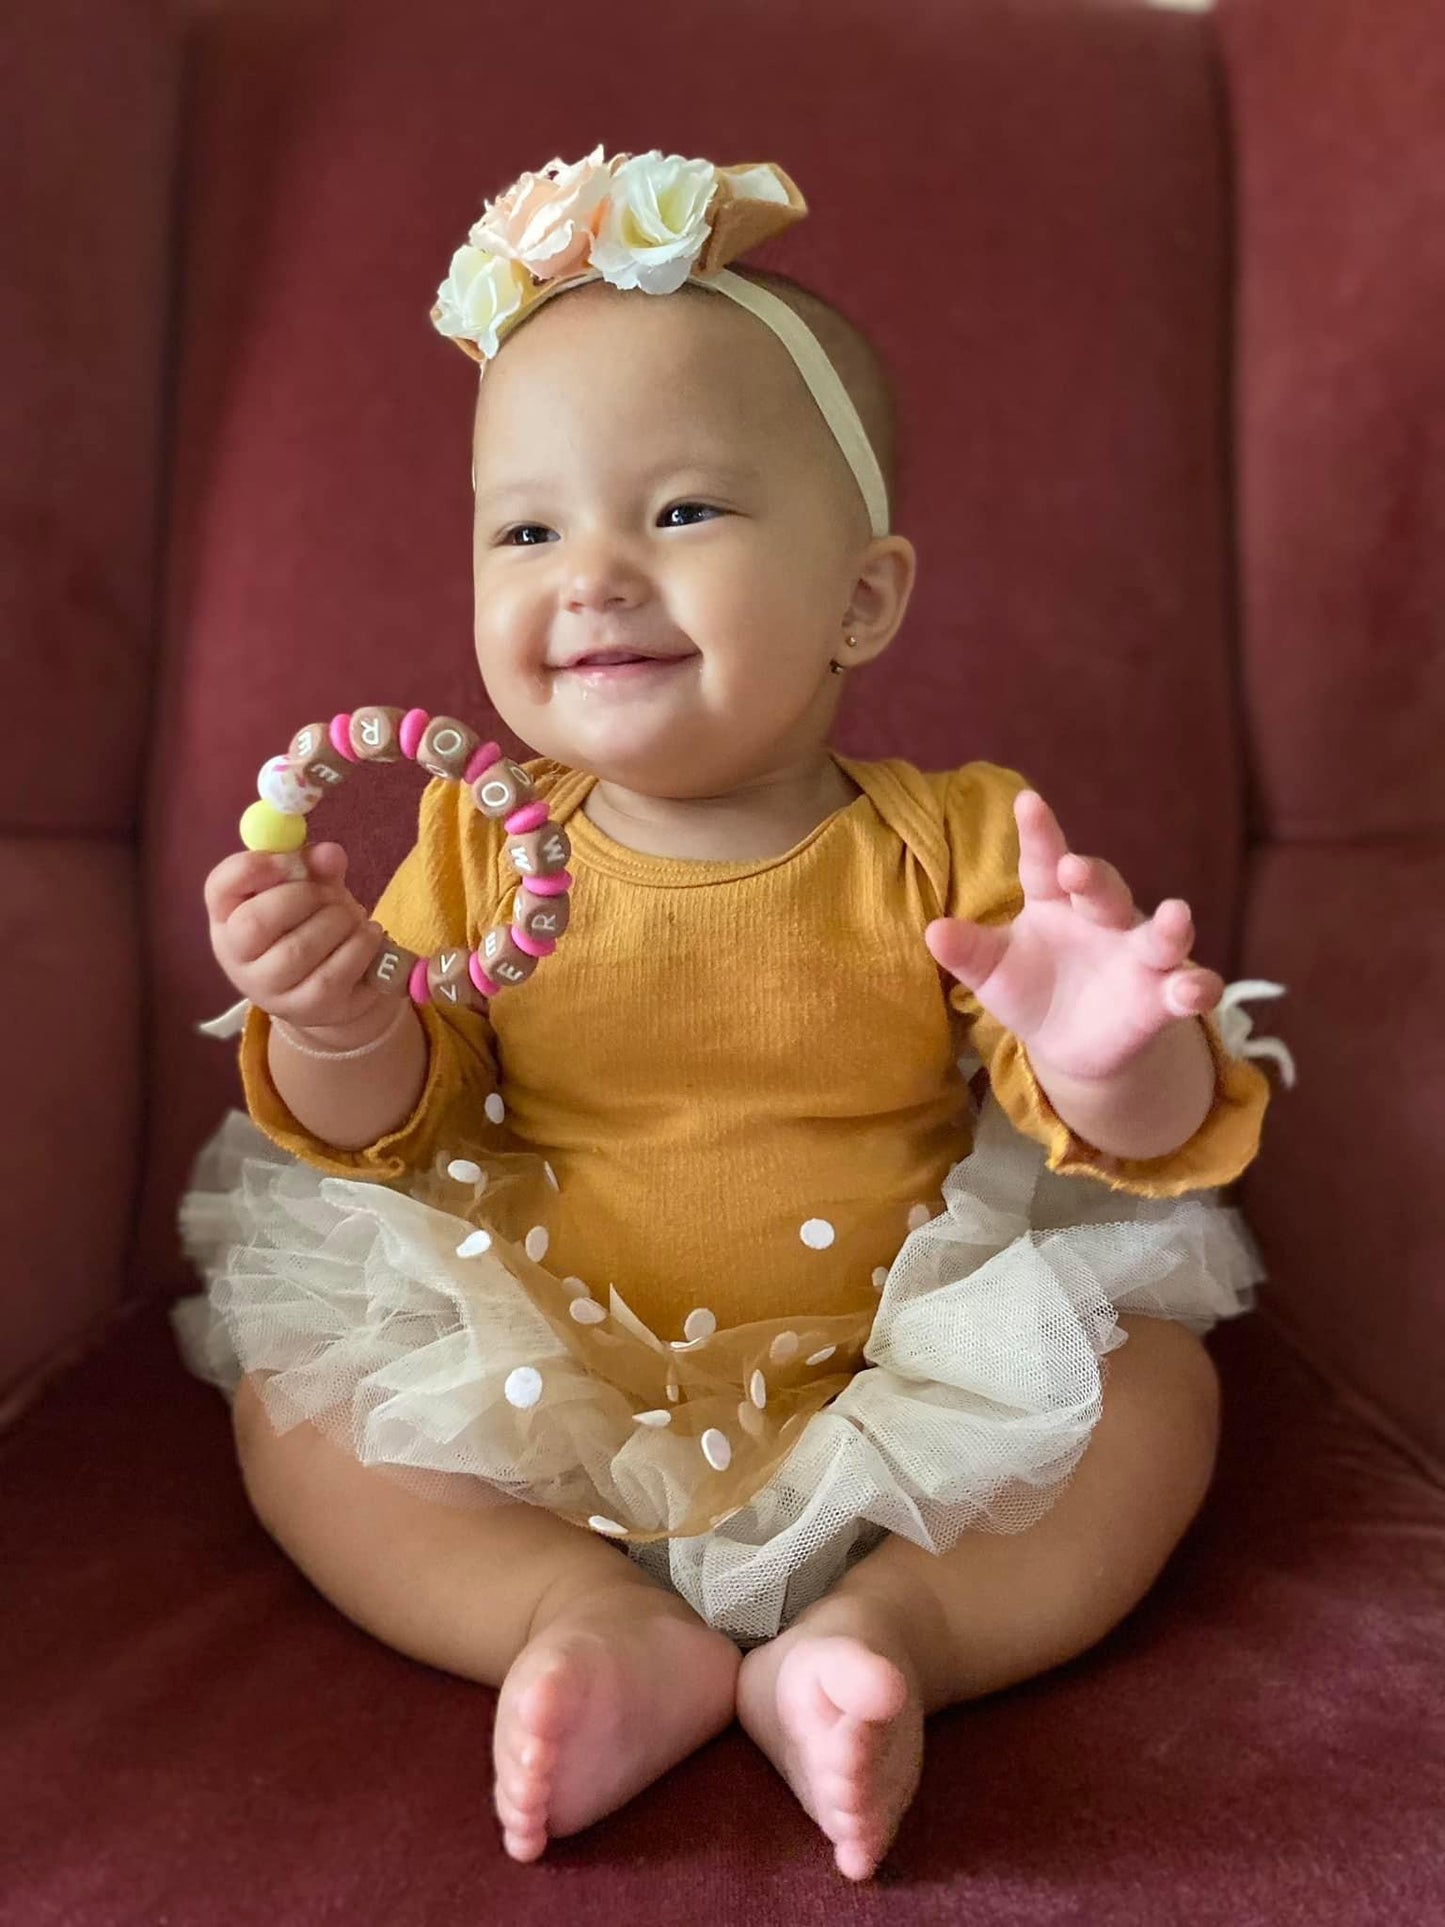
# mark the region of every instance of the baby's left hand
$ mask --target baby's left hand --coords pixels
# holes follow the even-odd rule
[[[1054,812],[1038,793],[1024,790],[1015,798],[1024,907],[1009,925],[991,929],[958,917],[935,920],[923,932],[937,963],[973,991],[982,1007],[1023,1042],[1036,1069],[1079,1080],[1106,1079],[1120,1070],[1172,1021],[1212,1010],[1223,994],[1224,980],[1214,971],[1183,964],[1194,938],[1191,911],[1182,899],[1165,900],[1148,920],[1136,909],[1128,885],[1111,863],[1070,853]]]

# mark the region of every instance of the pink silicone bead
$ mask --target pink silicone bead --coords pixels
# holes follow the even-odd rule
[[[550,955],[556,949],[556,940],[535,939],[514,924],[511,928],[511,937],[518,947],[532,956],[540,958]]]
[[[348,760],[355,761],[361,760],[351,746],[349,736],[350,712],[340,712],[331,719],[329,726],[329,737],[333,747]]]
[[[518,835],[523,834],[539,827],[548,820],[549,808],[546,802],[539,799],[525,806],[505,819],[505,828],[508,833]]]
[[[430,992],[428,982],[428,958],[419,956],[409,975],[408,986],[408,993],[412,1001],[418,1005],[430,1002]]]
[[[565,870],[549,876],[525,876],[524,881],[525,887],[530,894],[541,896],[560,895],[570,889],[573,881],[570,872]]]
[[[472,982],[483,995],[489,998],[497,996],[500,988],[489,978],[482,967],[479,953],[474,952],[469,955],[468,969]]]
[[[478,747],[470,759],[464,771],[463,781],[469,784],[473,782],[487,769],[500,759],[502,755],[501,747],[496,742],[487,742]]]
[[[423,709],[413,708],[403,717],[399,730],[399,741],[404,754],[409,758],[414,759],[422,735],[431,720],[429,713]]]

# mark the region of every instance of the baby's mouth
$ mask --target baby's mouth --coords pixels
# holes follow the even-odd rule
[[[590,652],[563,666],[564,673],[572,674],[591,684],[659,679],[677,671],[683,664],[697,659],[697,652],[651,655],[624,649],[611,649]]]

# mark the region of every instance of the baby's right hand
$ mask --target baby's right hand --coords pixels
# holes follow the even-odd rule
[[[384,935],[344,884],[347,855],[338,843],[321,843],[289,855],[242,850],[223,859],[208,875],[204,887],[213,951],[223,971],[242,994],[271,1015],[310,1031],[364,1030],[395,997],[362,976],[382,945]]]

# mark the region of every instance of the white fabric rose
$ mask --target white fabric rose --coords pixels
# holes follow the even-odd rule
[[[499,329],[517,314],[532,286],[528,273],[517,261],[499,257],[465,244],[452,257],[448,278],[440,285],[433,321],[440,334],[474,341],[488,359],[498,353]]]
[[[675,291],[686,280],[710,233],[705,214],[716,187],[716,170],[710,162],[663,155],[655,149],[627,160],[616,168],[591,255],[591,264],[611,285],[659,294]]]

